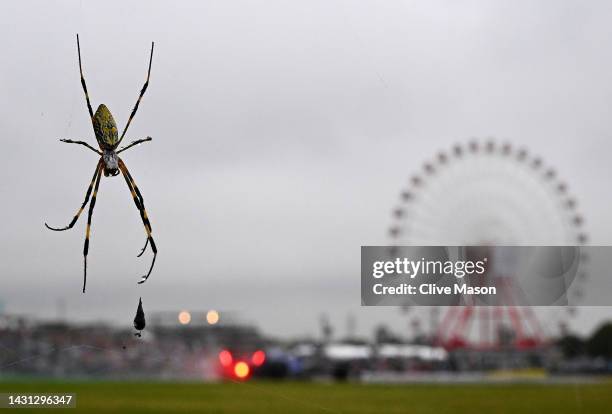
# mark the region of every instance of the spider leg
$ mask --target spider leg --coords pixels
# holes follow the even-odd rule
[[[117,147],[121,143],[130,124],[138,109],[139,104],[143,96],[147,89],[149,82],[153,54],[154,46],[154,42],[152,42],[152,46],[151,48],[149,65],[146,80],[141,90],[140,94],[123,131],[119,140],[116,145]]]
[[[149,238],[147,236],[146,242],[144,246],[141,250],[141,251],[137,256],[137,257],[141,257],[144,253],[147,247],[149,242]]]
[[[150,137],[148,137],[144,139],[140,139],[132,142],[128,145],[127,146],[120,149],[116,152],[118,154],[136,145],[138,145],[144,142],[147,142],[152,140],[152,138]]]
[[[79,41],[79,37],[77,33],[77,45],[78,57],[80,74],[81,82],[85,95],[88,109],[90,116],[90,117],[93,121],[93,116],[94,116],[89,97],[86,84],[83,75],[82,67],[81,62],[80,46]]]
[[[83,253],[84,257],[84,272],[83,289],[83,293],[85,292],[87,276],[87,258],[89,247],[90,231],[92,216],[96,201],[97,194],[102,174],[102,170],[100,167],[96,180],[95,185],[91,199],[88,214],[88,219],[86,231],[86,236],[85,240]]]
[[[102,169],[102,160],[100,159],[96,167],[96,169],[90,183],[86,193],[85,199],[82,205],[77,212],[70,223],[66,227],[62,228],[56,228],[52,227],[45,223],[45,226],[49,229],[55,231],[64,231],[70,229],[74,226],[89,200],[95,181]]]
[[[125,173],[130,181],[128,186],[132,185],[133,190],[134,188],[133,194],[135,193],[139,201],[142,208],[136,205],[139,211],[145,209],[144,203],[144,199],[138,188],[135,184],[135,181],[129,172],[125,167]],[[145,244],[141,251],[136,257],[141,257],[144,253],[149,243],[149,237],[147,236]],[[148,226],[148,231],[152,233],[152,228],[147,216],[145,227]],[[145,212],[146,215],[146,209]],[[142,219],[142,213],[141,216]],[[143,220],[144,222],[144,217]]]
[[[68,139],[60,139],[61,142],[68,143],[78,144],[83,145],[95,152],[99,155],[102,156],[102,153],[98,150],[91,146],[87,143],[82,141],[75,141]]]
[[[143,276],[139,284],[144,283],[150,275],[153,269],[157,254],[157,248],[151,233],[152,231],[151,227],[145,207],[143,198],[135,182],[129,172],[124,162],[119,157],[118,162],[119,168],[123,174],[125,180],[132,195],[134,202],[140,213],[141,218],[147,234],[147,239],[151,246],[151,248],[154,254],[150,267],[146,275]]]

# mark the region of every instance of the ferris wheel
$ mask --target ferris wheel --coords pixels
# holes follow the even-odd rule
[[[392,246],[492,246],[499,245],[522,246],[553,246],[584,245],[587,241],[583,217],[578,211],[576,199],[569,194],[568,185],[558,177],[555,169],[545,164],[542,158],[531,154],[525,149],[492,140],[473,140],[464,145],[459,144],[446,151],[441,151],[410,178],[408,185],[401,191],[399,204],[393,209],[393,217],[389,232]],[[575,312],[573,307],[532,308],[526,307],[415,307],[408,303],[404,309],[410,315],[413,332],[417,331],[422,320],[430,318],[430,336],[433,341],[449,348],[469,346],[478,347],[492,347],[504,343],[523,348],[541,345],[564,329]],[[587,278],[586,264],[588,258],[583,251],[580,257],[581,266],[568,297],[570,303],[575,303],[583,294],[583,286]]]

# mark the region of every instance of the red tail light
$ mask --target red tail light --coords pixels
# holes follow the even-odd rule
[[[265,352],[261,350],[256,350],[258,351],[254,352],[251,358],[251,361],[254,366],[261,366],[265,361],[266,357]]]
[[[227,350],[222,350],[219,354],[218,358],[220,363],[223,367],[228,367],[232,364],[233,360],[232,354]]]

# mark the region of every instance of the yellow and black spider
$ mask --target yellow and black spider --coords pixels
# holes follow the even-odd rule
[[[152,137],[137,140],[118,150],[117,149],[123,139],[130,124],[137,111],[140,102],[148,86],[152,62],[154,43],[152,43],[149,65],[146,80],[121,136],[119,137],[116,123],[109,109],[103,104],[99,105],[97,112],[93,113],[81,65],[81,60],[79,38],[77,33],[77,46],[81,84],[83,88],[89,113],[100,151],[85,142],[66,139],[61,139],[62,142],[83,145],[100,155],[95,171],[86,193],[85,200],[73,218],[69,225],[63,228],[53,228],[45,223],[46,228],[56,231],[64,231],[73,227],[87,204],[91,195],[91,202],[89,207],[86,234],[83,253],[84,257],[84,269],[83,292],[85,292],[87,273],[87,257],[88,253],[91,221],[102,173],[107,177],[116,176],[122,173],[133,198],[135,204],[138,209],[145,228],[147,237],[145,245],[138,256],[139,257],[143,254],[149,243],[154,255],[149,270],[138,283],[143,283],[151,275],[157,254],[157,249],[153,238],[151,234],[152,230],[144,204],[144,200],[134,180],[123,161],[119,158],[118,154],[138,144],[152,140]]]

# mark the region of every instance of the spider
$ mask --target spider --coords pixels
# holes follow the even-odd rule
[[[138,283],[144,283],[151,274],[157,255],[157,247],[151,234],[152,230],[144,204],[144,199],[128,169],[118,154],[136,145],[152,140],[151,136],[137,140],[117,150],[124,137],[129,126],[138,109],[141,100],[148,87],[154,46],[153,42],[151,47],[150,58],[146,80],[121,136],[119,137],[116,123],[109,109],[102,103],[93,114],[82,69],[79,38],[77,33],[77,48],[81,83],[85,96],[88,110],[99,149],[93,147],[86,142],[67,139],[61,139],[62,142],[82,145],[97,153],[100,157],[86,193],[84,202],[68,225],[62,228],[54,228],[45,223],[46,228],[55,231],[64,231],[72,228],[77,221],[91,197],[88,213],[88,219],[83,252],[84,260],[83,293],[85,292],[87,277],[87,258],[89,247],[90,230],[92,217],[102,173],[107,177],[112,177],[122,174],[132,195],[135,204],[140,214],[147,237],[146,242],[138,257],[142,255],[150,243],[153,254],[153,258],[149,270]]]

